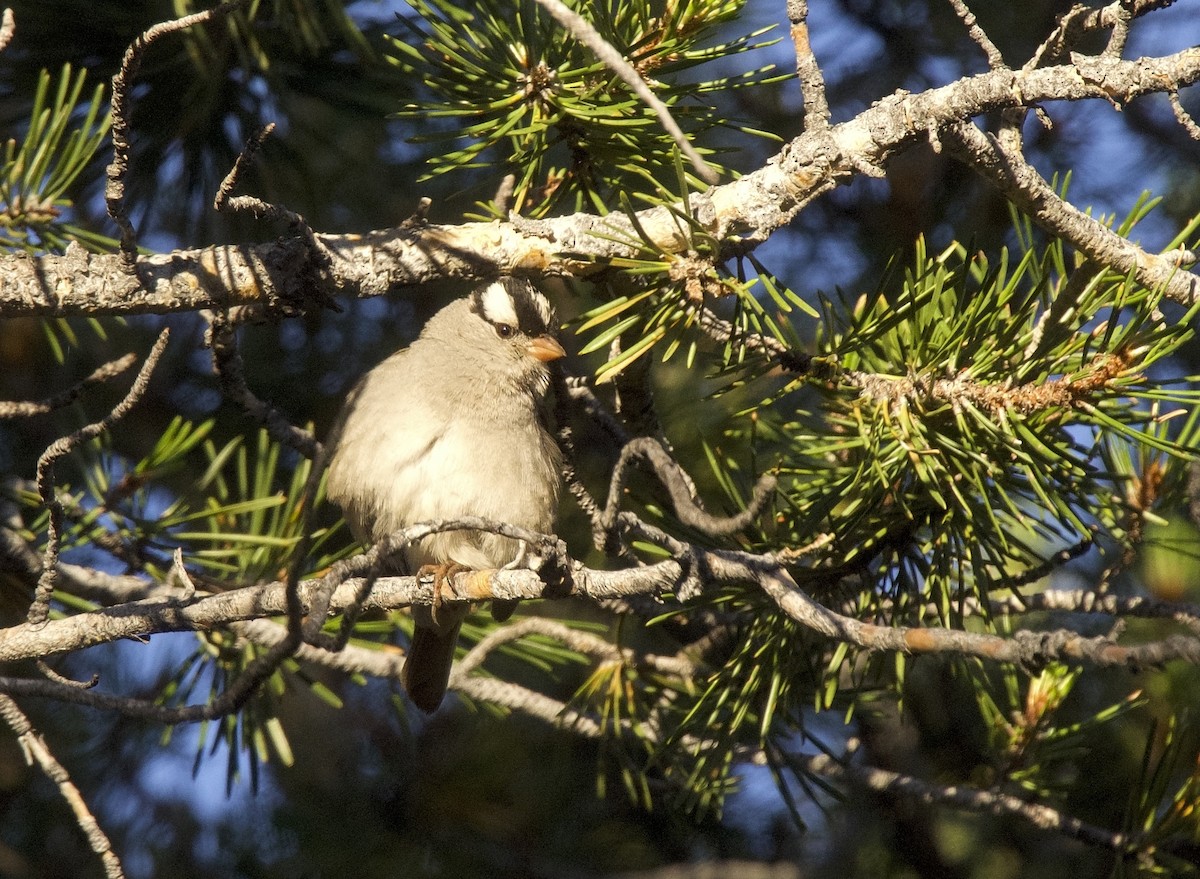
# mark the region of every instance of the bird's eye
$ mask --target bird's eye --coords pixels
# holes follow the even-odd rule
[[[495,325],[496,331],[500,337],[506,339],[512,337],[516,331],[512,325],[504,323]]]

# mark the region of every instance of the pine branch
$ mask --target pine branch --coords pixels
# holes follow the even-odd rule
[[[671,541],[685,548],[686,564],[673,559],[627,570],[594,570],[570,561],[570,586],[544,584],[536,572],[524,570],[475,571],[458,574],[443,585],[443,602],[580,598],[597,601],[634,595],[657,595],[675,590],[693,568],[706,592],[730,584],[756,583],[790,617],[819,635],[871,651],[913,654],[957,654],[1037,668],[1052,660],[1141,668],[1179,659],[1200,665],[1200,636],[1176,636],[1126,647],[1107,637],[1085,637],[1066,629],[1040,632],[1018,631],[1011,637],[952,629],[875,625],[840,614],[815,602],[772,558],[739,552],[712,550]],[[238,622],[288,613],[287,583],[274,581],[186,601],[150,599],[82,613],[36,625],[26,623],[0,630],[0,663],[69,652],[99,644],[160,633],[214,630]],[[297,596],[304,614],[326,607],[319,619],[357,605],[362,610],[391,610],[433,602],[433,577],[363,577],[382,555],[379,548],[349,560],[323,579],[300,582]],[[437,531],[481,528],[511,535],[527,532],[478,519],[460,519],[409,528],[395,537],[406,542]]]
[[[1136,849],[1140,839],[1134,835],[1106,830],[1079,820],[1043,805],[1025,802],[1014,796],[994,791],[969,788],[958,786],[946,787],[888,770],[837,761],[826,755],[797,758],[798,762],[811,772],[834,781],[847,781],[856,786],[878,793],[886,793],[923,803],[939,803],[994,816],[1018,817],[1043,830],[1050,831],[1122,854]]]
[[[668,133],[702,179],[711,184],[717,184],[719,177],[697,152],[673,118],[668,107],[656,96],[641,74],[603,38],[589,22],[559,0],[535,0],[553,17],[577,39],[594,52],[599,59],[622,79],[654,113],[662,126]]]
[[[981,131],[973,124],[965,122],[947,128],[942,134],[954,155],[978,172],[1016,206],[1052,234],[1074,244],[1080,251],[1099,264],[1108,266],[1123,274],[1131,274],[1146,288],[1164,290],[1169,299],[1189,306],[1200,298],[1200,277],[1181,267],[1178,259],[1169,254],[1160,255],[1149,252],[1113,231],[1093,217],[1064,201],[1055,194],[1052,186],[1016,151],[1003,145],[1002,141]]]
[[[623,241],[640,240],[632,226],[620,216],[575,215],[538,221],[538,235],[528,233],[526,224],[492,222],[385,229],[363,235],[316,234],[330,261],[327,272],[310,278],[308,243],[298,238],[252,246],[221,246],[139,258],[136,278],[130,275],[118,255],[89,255],[74,247],[62,256],[0,258],[0,313],[8,317],[156,313],[229,308],[235,320],[292,314],[322,305],[340,295],[374,296],[448,279],[481,279],[502,271],[587,277],[601,271],[608,260],[637,257],[637,249]],[[761,169],[691,198],[691,212],[720,244],[719,260],[745,251],[745,241],[760,242],[789,222],[813,194],[849,180],[862,167],[879,168],[920,138],[989,111],[1034,107],[1048,101],[1112,100],[1124,103],[1150,93],[1170,93],[1200,80],[1200,47],[1165,56],[1122,61],[1078,56],[1072,64],[1029,70],[996,70],[917,94],[898,93],[880,101],[848,122],[798,136]],[[668,208],[650,208],[637,213],[638,225],[665,254],[681,248],[675,216]],[[1094,222],[1064,224],[1068,242],[1088,252],[1112,234]],[[1200,278],[1174,265],[1165,287],[1167,297],[1183,303],[1192,301]],[[1066,203],[1025,181],[1025,196],[1036,200],[1047,222],[1078,213]],[[1126,243],[1125,247],[1152,265],[1155,260],[1140,247]]]

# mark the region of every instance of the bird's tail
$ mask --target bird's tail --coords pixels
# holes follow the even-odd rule
[[[426,713],[433,713],[442,702],[447,689],[456,647],[460,624],[441,629],[419,625],[414,627],[410,649],[401,675],[404,688],[415,705]]]

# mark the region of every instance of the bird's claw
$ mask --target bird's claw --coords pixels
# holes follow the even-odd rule
[[[449,563],[425,565],[418,570],[418,578],[429,576],[433,578],[433,599],[430,611],[431,618],[436,626],[438,622],[438,613],[444,601],[443,592],[445,582],[459,573],[470,570],[467,566],[454,562]]]

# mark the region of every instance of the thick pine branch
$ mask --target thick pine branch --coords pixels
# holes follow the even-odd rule
[[[231,309],[235,317],[254,318],[292,314],[342,295],[369,297],[445,279],[475,279],[501,272],[587,276],[599,271],[606,259],[636,256],[634,248],[619,241],[638,238],[626,219],[579,214],[549,220],[431,225],[416,224],[364,234],[316,234],[323,253],[315,256],[302,236],[256,245],[217,246],[140,258],[132,276],[119,255],[92,255],[75,246],[62,255],[35,257],[16,255],[0,260],[0,314],[8,317],[164,313],[209,309]],[[1104,57],[1075,56],[1071,64],[1031,70],[994,70],[915,95],[898,91],[847,122],[800,135],[757,171],[692,197],[692,213],[732,256],[767,239],[815,196],[863,171],[879,171],[891,157],[914,143],[991,111],[1033,108],[1046,101],[1099,99],[1121,104],[1151,93],[1171,93],[1200,80],[1199,46],[1166,56],[1123,61]],[[670,210],[655,207],[638,213],[639,225],[663,252],[678,252],[689,248]],[[1062,222],[1061,227],[1081,250],[1090,253],[1108,232],[1099,222]],[[1181,302],[1193,301],[1200,278],[1177,268],[1167,282],[1167,296]],[[1060,200],[1049,200],[1033,192],[1050,218],[1077,214]]]

